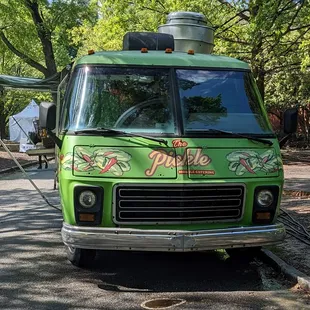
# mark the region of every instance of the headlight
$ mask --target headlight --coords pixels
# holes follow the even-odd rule
[[[258,203],[261,207],[268,207],[272,204],[274,200],[274,196],[272,192],[269,190],[263,190],[259,191],[256,197],[256,199]]]
[[[84,190],[86,191],[82,191],[79,196],[79,201],[80,205],[84,208],[91,208],[95,205],[97,201],[97,197],[96,196],[93,192],[89,190]]]

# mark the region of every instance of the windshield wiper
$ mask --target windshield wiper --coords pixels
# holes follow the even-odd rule
[[[217,133],[226,134],[237,137],[244,138],[265,144],[270,145],[270,147],[274,143],[268,140],[250,136],[237,133],[230,132],[221,130],[213,129],[208,129],[207,132],[212,132]]]
[[[110,134],[123,135],[131,137],[138,137],[143,138],[160,143],[165,145],[168,146],[168,141],[163,139],[153,137],[135,133],[127,132],[119,130],[108,128],[104,128],[101,127],[97,128],[88,128],[74,131],[75,134],[84,133],[97,133],[102,134],[106,133]]]

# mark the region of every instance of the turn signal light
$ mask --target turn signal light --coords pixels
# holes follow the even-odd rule
[[[190,55],[194,55],[195,54],[194,50],[188,50],[188,54]]]
[[[141,48],[141,53],[148,53],[148,49],[146,48]]]
[[[93,50],[88,50],[88,55],[96,54],[95,53],[95,51]]]
[[[256,215],[256,220],[270,220],[271,218],[271,213],[269,212],[257,212]]]
[[[79,220],[82,222],[94,222],[95,220],[95,215],[93,214],[88,214],[80,213],[79,216]]]

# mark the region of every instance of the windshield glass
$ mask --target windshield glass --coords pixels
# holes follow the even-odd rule
[[[99,66],[84,66],[76,69],[72,77],[66,103],[63,111],[62,130],[81,130],[89,128],[108,128],[121,130],[131,132],[138,132],[152,134],[174,134],[176,130],[174,115],[171,102],[170,93],[170,88],[169,69],[151,68],[110,68]]]
[[[234,133],[259,134],[270,134],[272,133],[267,122],[254,89],[254,84],[250,72],[201,70],[176,70],[183,117],[183,121],[185,133],[196,132],[203,132],[209,129],[214,129],[233,132]]]

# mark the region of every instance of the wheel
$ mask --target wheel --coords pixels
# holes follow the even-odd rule
[[[83,249],[66,246],[66,250],[68,259],[72,264],[78,267],[90,267],[93,262],[95,258],[96,254],[96,250],[90,249]]]
[[[248,262],[252,260],[257,256],[258,256],[261,249],[261,247],[251,247],[247,248],[234,248],[226,249],[227,254],[229,255],[231,260],[236,260],[246,262]]]

